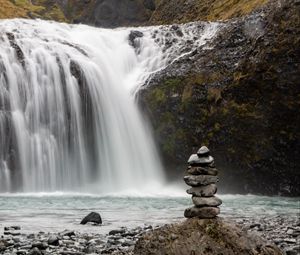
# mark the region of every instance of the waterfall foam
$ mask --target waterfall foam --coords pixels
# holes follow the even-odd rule
[[[63,191],[78,191],[104,193],[134,189],[140,191],[148,188],[154,190],[165,181],[161,163],[152,138],[151,130],[135,103],[133,93],[140,85],[144,84],[150,74],[164,67],[170,59],[171,50],[163,53],[162,46],[153,39],[153,28],[140,28],[144,36],[139,39],[139,49],[135,50],[128,42],[129,28],[112,30],[95,28],[82,25],[69,25],[52,22],[16,19],[1,21],[0,26],[0,182],[0,191],[42,192]]]

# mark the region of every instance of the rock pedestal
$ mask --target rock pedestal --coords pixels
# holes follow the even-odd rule
[[[191,218],[196,217],[204,219],[214,218],[221,212],[219,207],[222,203],[221,199],[215,196],[217,190],[217,186],[216,184],[219,180],[218,176],[218,171],[215,166],[214,162],[214,158],[210,155],[210,151],[206,146],[202,146],[198,151],[197,154],[192,154],[189,159],[188,162],[189,165],[187,170],[187,174],[184,178],[185,183],[192,187],[186,191],[187,193],[192,195],[192,199],[194,206],[185,210],[184,215],[187,218]]]

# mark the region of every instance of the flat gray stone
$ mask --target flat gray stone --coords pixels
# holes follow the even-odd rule
[[[217,183],[219,180],[220,179],[216,176],[204,175],[186,175],[188,176],[184,176],[184,180],[187,185],[194,187],[206,185]]]
[[[200,157],[199,158],[197,154],[192,154],[189,159],[188,162],[188,164],[192,166],[205,165],[211,164],[214,160],[215,159],[211,156]]]
[[[185,210],[184,215],[186,218],[190,218],[197,217],[202,219],[206,219],[215,218],[220,212],[220,208],[216,207],[202,207],[200,208],[196,207],[192,207]]]
[[[208,167],[194,166],[190,166],[187,170],[188,173],[192,175],[210,175],[214,176],[218,175],[218,170],[215,168]]]
[[[192,199],[193,202],[196,207],[216,207],[221,205],[222,204],[222,200],[217,197],[201,197],[193,196]]]
[[[210,151],[206,146],[203,146],[198,150],[197,155],[200,157],[204,155],[208,155]]]
[[[187,190],[187,193],[195,196],[202,197],[210,197],[215,195],[217,191],[217,185],[215,184],[208,184],[210,185],[195,187],[193,187]]]

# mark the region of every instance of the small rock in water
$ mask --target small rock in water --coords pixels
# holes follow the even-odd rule
[[[126,231],[126,229],[124,228],[120,228],[122,229],[112,230],[110,231],[109,234],[110,235],[124,234]]]
[[[102,220],[100,214],[95,212],[92,212],[86,216],[86,217],[79,223],[84,225],[90,222],[93,223],[98,224],[102,224]]]
[[[144,36],[144,34],[142,32],[138,31],[131,31],[129,35],[129,42],[131,46],[136,47],[135,43],[135,39],[138,38],[140,38]]]
[[[21,227],[19,226],[12,226],[8,227],[4,227],[5,232],[6,231],[13,230],[21,230]]]

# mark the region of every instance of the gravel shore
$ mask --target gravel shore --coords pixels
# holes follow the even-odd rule
[[[59,233],[49,233],[41,232],[33,234],[23,234],[21,226],[6,226],[0,239],[0,254],[11,255],[44,255],[48,254],[59,255],[103,254],[132,254],[134,246],[139,237],[145,233],[159,227],[159,226],[146,225],[130,229],[124,228],[116,229],[111,231],[105,235],[97,234],[89,234],[77,232],[71,230],[67,230]],[[276,244],[280,248],[288,255],[295,255],[300,254],[300,219],[296,217],[273,216],[275,217],[270,216],[259,219],[244,218],[232,219],[246,231],[254,232]]]

